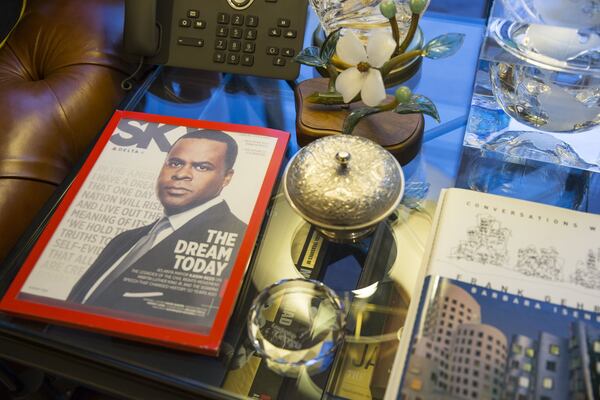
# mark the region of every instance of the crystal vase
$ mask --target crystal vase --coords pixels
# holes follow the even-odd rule
[[[332,32],[340,28],[345,28],[352,29],[357,36],[364,42],[374,32],[380,30],[387,30],[392,32],[387,18],[382,15],[379,9],[379,5],[382,0],[310,0],[311,5],[318,17],[321,25],[327,35]],[[395,0],[397,8],[397,12],[396,16],[402,40],[406,34],[410,25],[411,13],[407,0]]]

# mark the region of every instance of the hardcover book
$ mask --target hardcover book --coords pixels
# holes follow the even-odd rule
[[[420,399],[600,399],[600,231],[600,216],[460,189],[449,189],[441,194],[422,268],[419,286],[411,306],[386,394],[387,399],[415,400]]]
[[[93,330],[109,334],[213,355],[217,354],[253,249],[289,139],[289,133],[264,128],[167,117],[140,113],[118,111],[114,115],[57,207],[0,304],[0,309],[10,313]]]

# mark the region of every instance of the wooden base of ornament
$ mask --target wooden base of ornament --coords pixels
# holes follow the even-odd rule
[[[387,150],[403,165],[411,161],[418,153],[421,147],[424,128],[424,120],[422,114],[399,115],[390,111],[372,115],[362,119],[355,128],[352,134],[370,139],[379,144]],[[322,78],[316,78],[303,81],[295,88],[296,112],[296,128],[298,145],[303,146],[317,139],[328,135],[341,134],[344,119],[353,110],[364,106],[363,102],[353,103],[348,107],[315,104],[306,102],[305,98],[316,91],[323,92],[327,91],[328,79]]]

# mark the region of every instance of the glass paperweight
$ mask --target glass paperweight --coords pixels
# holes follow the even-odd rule
[[[248,324],[249,337],[258,354],[265,359],[269,368],[282,376],[295,377],[305,373],[312,375],[323,371],[329,366],[335,354],[336,349],[343,339],[344,335],[345,316],[342,303],[336,294],[321,282],[304,279],[285,279],[266,288],[256,297],[251,308]]]

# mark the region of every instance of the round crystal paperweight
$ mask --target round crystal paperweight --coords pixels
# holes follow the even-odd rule
[[[256,297],[251,308],[248,324],[249,337],[258,354],[265,359],[269,368],[280,375],[288,377],[298,377],[301,373],[316,374],[326,369],[333,359],[336,348],[343,341],[345,318],[342,303],[336,294],[321,282],[304,279],[289,279],[280,281],[266,288]]]

